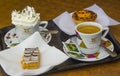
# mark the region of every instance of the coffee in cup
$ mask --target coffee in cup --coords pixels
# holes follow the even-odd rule
[[[78,31],[86,34],[92,34],[100,31],[100,28],[96,26],[92,25],[85,25],[87,26],[82,26],[77,28]]]

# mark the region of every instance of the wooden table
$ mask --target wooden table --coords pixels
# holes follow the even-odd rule
[[[116,20],[120,22],[120,9],[119,4],[120,6],[120,1],[118,0],[95,0],[97,1],[93,0],[18,0],[3,0],[1,1],[0,2],[0,28],[6,27],[10,25],[11,23],[11,12],[16,9],[17,10],[22,10],[25,6],[30,5],[28,6],[33,6],[37,12],[41,13],[41,20],[50,20],[54,18],[59,15],[65,11],[72,12],[76,10],[80,10],[94,4],[95,3],[100,6],[100,7],[104,9],[104,10],[108,15],[109,16]],[[120,60],[116,60],[118,61],[102,64],[97,65],[82,67],[83,68],[74,69],[66,71],[58,72],[52,74],[44,75],[45,76],[120,76]],[[120,25],[115,25],[117,26],[112,26],[111,25],[110,30],[116,39],[120,42]],[[0,76],[3,76],[1,70],[0,72]]]

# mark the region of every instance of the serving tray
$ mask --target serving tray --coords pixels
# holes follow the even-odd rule
[[[82,61],[78,61],[71,58],[68,59],[68,60],[61,64],[54,67],[54,68],[47,72],[41,75],[43,75],[48,73],[52,73],[54,72],[67,70],[75,68],[78,68],[86,66],[99,64],[103,63],[112,62],[117,60],[120,59],[120,50],[119,52],[120,48],[120,45],[117,40],[113,37],[113,35],[109,32],[107,36],[105,37],[107,38],[112,42],[115,48],[114,47],[114,51],[116,51],[118,55],[115,57],[114,58],[110,57],[110,56],[104,59],[97,61],[88,62]],[[63,46],[62,41],[65,41],[71,37],[75,36],[73,35],[74,36],[70,36],[66,34],[57,27],[55,23],[51,20],[49,20],[48,23],[47,29],[50,30],[56,30],[59,32],[56,34],[52,34],[52,38],[50,42],[49,41],[49,45],[54,46],[62,51],[63,51]],[[5,44],[3,38],[4,40],[4,35],[11,29],[15,27],[11,25],[11,26],[6,27],[2,29],[0,29],[0,51],[5,49],[7,48]],[[3,70],[1,67],[0,70],[4,73],[2,74],[6,76],[7,75]]]

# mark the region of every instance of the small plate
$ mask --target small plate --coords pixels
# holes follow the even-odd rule
[[[96,61],[104,59],[108,57],[109,55],[105,50],[104,48],[100,47],[99,51],[97,53],[91,54],[85,54],[80,51],[77,47],[76,44],[74,44],[72,40],[70,39],[72,38],[69,39],[65,42],[63,42],[63,46],[64,44],[63,48],[64,52],[70,57],[77,60],[82,61]],[[102,38],[102,40],[101,44],[104,44],[106,48],[110,49],[112,52],[114,49],[114,48],[113,44],[110,40],[106,38]],[[79,44],[80,48],[84,46],[83,42],[81,42],[83,41],[79,39]],[[78,37],[77,40],[78,42]]]
[[[20,43],[19,38],[20,37],[16,34],[15,29],[16,28],[14,28],[10,30],[5,34],[4,38],[5,44],[6,42],[7,47],[13,47]],[[52,37],[51,33],[47,30],[49,29],[42,29],[44,30],[40,32],[40,33],[42,37],[46,43],[49,43]],[[40,25],[39,29],[42,28]]]

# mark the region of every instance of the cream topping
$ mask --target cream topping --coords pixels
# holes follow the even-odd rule
[[[14,10],[11,15],[12,17],[12,24],[16,25],[20,25],[25,26],[23,25],[29,26],[33,26],[37,24],[39,22],[40,18],[40,13],[36,13],[33,7],[28,6],[22,10],[22,12]]]

